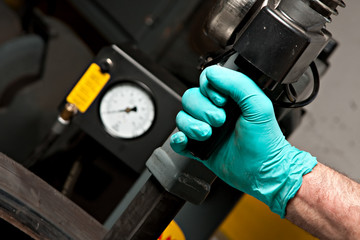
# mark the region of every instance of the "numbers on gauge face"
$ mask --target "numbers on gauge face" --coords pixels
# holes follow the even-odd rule
[[[100,118],[104,126],[104,128],[111,136],[121,138],[129,139],[138,137],[144,134],[152,126],[155,116],[155,106],[149,91],[139,84],[132,82],[120,82],[109,89],[104,95],[101,100],[99,109],[100,113]]]

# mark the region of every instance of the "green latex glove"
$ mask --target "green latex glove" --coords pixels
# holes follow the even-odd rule
[[[226,114],[222,107],[230,96],[241,108],[242,113],[231,136],[227,139],[219,149],[212,154],[208,160],[202,162],[219,177],[228,184],[258,199],[268,205],[272,211],[278,214],[283,218],[286,213],[286,206],[288,201],[295,196],[302,183],[302,176],[310,172],[317,163],[316,158],[305,152],[297,149],[289,144],[280,129],[276,119],[271,101],[251,79],[238,72],[218,66],[212,66],[205,69],[200,76],[200,88],[193,88],[186,91],[182,99],[183,109],[176,118],[177,125],[180,131],[171,136],[171,145],[174,151],[183,155],[194,158],[186,149],[186,145],[189,138],[201,141],[208,139],[212,134],[211,126],[217,127],[222,125],[226,118]]]

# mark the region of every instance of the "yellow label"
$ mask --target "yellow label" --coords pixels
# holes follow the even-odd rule
[[[172,221],[160,236],[158,239],[159,240],[186,240],[185,237],[185,236],[180,228],[175,221]]]
[[[75,104],[79,111],[83,113],[87,110],[103,88],[110,78],[110,73],[102,73],[100,68],[96,63],[92,63],[85,73],[78,82],[67,97],[66,100],[70,103]]]

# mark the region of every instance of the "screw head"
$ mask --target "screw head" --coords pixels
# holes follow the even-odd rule
[[[103,60],[99,63],[99,66],[101,70],[102,73],[108,73],[112,67],[113,65],[113,63],[111,59],[109,58],[107,58]]]

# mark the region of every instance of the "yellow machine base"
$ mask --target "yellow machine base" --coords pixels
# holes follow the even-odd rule
[[[265,239],[270,240],[286,240],[290,239],[295,240],[315,240],[317,239],[288,221],[280,218],[277,214],[271,212],[269,208],[265,204],[254,198],[246,194],[239,200],[239,201],[233,210],[221,225],[218,230],[218,234],[224,236],[222,237],[228,240],[261,240]]]

